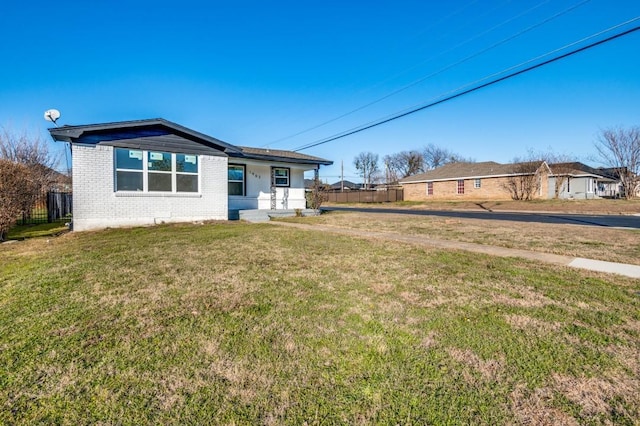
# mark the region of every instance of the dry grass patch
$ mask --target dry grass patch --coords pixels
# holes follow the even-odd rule
[[[340,228],[423,236],[427,239],[439,239],[457,241],[536,251],[555,254],[640,265],[640,231],[616,229],[578,225],[564,225],[529,223],[525,225],[515,222],[473,219],[458,219],[389,214],[330,212],[317,217],[289,220],[311,224],[318,224]]]

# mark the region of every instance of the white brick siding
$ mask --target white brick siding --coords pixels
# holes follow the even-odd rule
[[[103,146],[73,145],[73,230],[85,230],[124,226],[148,225],[164,222],[181,222],[205,220],[228,220],[227,175],[227,157],[200,156],[200,194],[160,194],[138,193],[116,193],[114,182],[114,155],[112,146]]]

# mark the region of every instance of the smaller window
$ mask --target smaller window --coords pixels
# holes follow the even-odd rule
[[[481,179],[478,178],[474,180],[474,188],[478,189],[481,188]]]
[[[433,194],[433,182],[427,182],[427,195],[432,196]]]
[[[289,178],[290,168],[274,168],[273,171],[274,185],[280,187],[290,187],[290,176]]]
[[[464,194],[464,180],[458,180],[457,183],[457,194],[461,195]]]
[[[239,196],[245,196],[245,166],[241,165],[228,165],[228,195]]]

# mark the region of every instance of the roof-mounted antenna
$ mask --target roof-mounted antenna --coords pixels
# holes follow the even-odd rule
[[[48,109],[48,110],[44,112],[44,116],[45,120],[52,122],[57,128],[58,126],[56,122],[60,117],[60,112],[56,109]]]

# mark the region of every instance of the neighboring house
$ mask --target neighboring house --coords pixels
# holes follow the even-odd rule
[[[339,181],[331,185],[330,186],[330,190],[355,190],[361,189],[363,185],[361,184],[357,184],[347,180],[343,180],[345,181]]]
[[[50,183],[48,187],[48,191],[61,192],[70,192],[72,189],[72,181],[71,177],[67,175],[54,170],[52,170],[50,177]]]
[[[533,194],[534,198],[546,198],[548,193],[548,167],[544,161],[530,163],[504,164],[493,162],[479,162],[475,163],[461,162],[449,163],[441,167],[419,174],[401,179],[400,183],[404,190],[404,201],[419,201],[435,199],[443,200],[474,199],[508,200],[512,198],[510,192],[506,188],[510,180],[524,176],[536,177],[539,189]],[[520,167],[526,164],[526,168]]]
[[[557,197],[563,199],[570,199],[574,198],[585,199],[589,199],[601,197],[610,197],[612,198],[620,196],[620,183],[613,169],[596,169],[579,162],[572,162],[568,163],[557,163],[549,165],[551,172],[549,176],[549,198],[555,198],[557,193]]]
[[[249,209],[300,209],[306,207],[304,183],[304,171],[317,171],[321,165],[331,165],[331,161],[295,152],[235,146],[163,119],[142,120],[53,128],[48,130],[55,140],[72,143],[73,225],[75,230],[160,223],[208,220],[228,220],[230,211]]]

